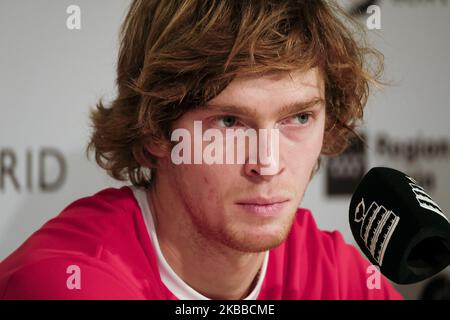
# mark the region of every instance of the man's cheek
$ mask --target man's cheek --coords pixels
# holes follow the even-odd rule
[[[297,157],[292,159],[289,163],[290,170],[289,171],[293,173],[290,176],[290,181],[292,186],[293,183],[293,188],[299,192],[303,192],[309,180],[311,174],[312,166],[310,161],[304,161],[305,159],[301,161],[295,161],[295,159],[302,159]]]
[[[202,176],[198,175],[196,178],[198,182],[193,191],[202,202],[206,202],[212,205],[216,205],[222,197],[222,195],[226,193],[225,181],[221,181],[219,177],[212,175],[206,175]],[[203,200],[207,199],[207,201]]]

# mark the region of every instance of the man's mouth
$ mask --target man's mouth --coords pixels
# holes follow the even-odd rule
[[[273,197],[256,197],[243,199],[236,202],[236,206],[237,205],[246,212],[249,213],[261,216],[271,217],[279,215],[289,202],[289,198],[278,196]]]

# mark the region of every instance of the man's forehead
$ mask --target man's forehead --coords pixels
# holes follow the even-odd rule
[[[236,78],[217,96],[208,102],[209,105],[235,102],[236,104],[239,100],[250,98],[256,101],[259,97],[268,99],[262,96],[284,95],[303,95],[305,100],[309,98],[307,96],[317,95],[319,96],[323,95],[324,87],[323,77],[316,67],[305,71],[281,72],[262,75],[261,76],[245,77],[241,76]]]
[[[272,113],[279,115],[302,110],[317,105],[323,104],[324,100],[324,91],[323,80],[320,73],[317,69],[311,69],[307,71],[303,71],[267,74],[257,77],[236,78],[228,87],[217,96],[205,105],[206,109],[226,112],[234,114],[236,113],[243,114],[247,116],[254,116],[258,113],[266,113],[264,110],[267,109],[267,113]]]

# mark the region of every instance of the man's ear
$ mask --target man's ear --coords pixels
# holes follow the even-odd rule
[[[166,142],[148,141],[148,142],[137,145],[133,149],[133,154],[135,158],[138,163],[145,167],[152,168],[156,167],[158,160],[165,157],[170,156],[171,149],[170,147],[170,143]]]
[[[143,146],[148,154],[152,155],[157,158],[163,158],[169,156],[170,156],[171,151],[171,147],[169,142],[167,141],[157,141],[153,140],[148,142]]]

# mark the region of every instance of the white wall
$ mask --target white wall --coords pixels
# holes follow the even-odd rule
[[[57,0],[1,0],[0,8],[0,155],[3,151],[3,167],[9,167],[12,153],[17,161],[14,173],[21,188],[16,189],[9,175],[0,176],[0,260],[7,256],[46,221],[57,214],[74,199],[91,194],[105,187],[118,185],[85,157],[84,150],[89,137],[88,112],[100,97],[114,98],[115,63],[118,31],[129,1],[109,0]],[[393,84],[371,98],[367,107],[365,131],[370,146],[367,156],[368,167],[383,165],[427,177],[434,183],[428,191],[448,214],[450,207],[449,187],[450,179],[450,150],[433,157],[422,156],[412,161],[377,153],[376,142],[383,134],[397,144],[420,140],[425,147],[431,143],[449,146],[450,136],[450,64],[447,57],[450,47],[450,4],[444,0],[398,0],[381,2],[381,30],[368,32],[373,43],[386,56],[386,76]],[[320,227],[324,229],[340,229],[347,241],[353,242],[348,223],[349,196],[330,197],[325,194],[325,164],[311,184],[302,206],[311,208]],[[38,186],[40,153],[45,147],[60,151],[68,168],[65,182],[54,192],[44,192]],[[81,30],[69,30],[66,26],[67,6],[77,4],[81,9]],[[56,179],[60,169],[55,159],[49,157],[45,160],[46,174],[45,179],[49,182]],[[422,284],[399,288],[408,297],[415,297]],[[31,163],[31,172],[27,167],[27,161]]]

